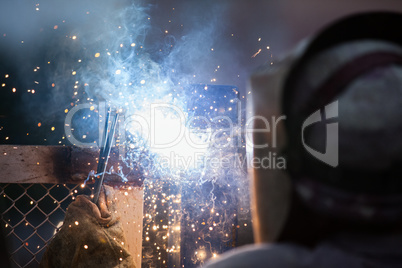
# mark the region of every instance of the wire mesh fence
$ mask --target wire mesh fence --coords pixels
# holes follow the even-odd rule
[[[92,185],[84,186],[80,184],[46,184],[38,183],[32,184],[4,183],[0,185],[0,201],[1,229],[4,234],[11,267],[16,268],[24,267],[31,268],[38,268],[47,245],[62,226],[67,208],[77,195],[89,195],[93,194]],[[168,254],[166,250],[168,248],[167,240],[162,239],[162,235],[167,235],[168,229],[158,230],[156,237],[150,240],[144,238],[143,251],[142,261],[144,266],[149,267],[163,267],[167,266]],[[147,189],[147,196],[150,198],[145,198],[144,203],[145,211],[145,215],[156,214],[153,208],[156,203],[161,203],[162,198],[156,201],[150,197],[158,193],[158,189]],[[144,226],[145,236],[149,236],[148,232],[151,226],[155,226],[156,219],[152,219],[146,218]],[[157,218],[159,223],[167,224],[168,217],[161,212],[161,217]]]
[[[50,241],[54,235],[62,225],[67,207],[74,199],[77,194],[85,194],[90,195],[91,191],[89,187],[78,184],[0,184],[0,205],[1,223],[7,245],[10,262],[11,267],[26,267],[35,268],[39,266],[39,263],[45,251],[46,246]]]
[[[236,246],[237,240],[237,231],[240,226],[237,220],[236,200],[227,199],[226,194],[234,190],[230,188],[215,187],[215,206],[213,216],[211,212],[211,207],[205,206],[198,207],[193,205],[195,201],[211,192],[213,187],[209,184],[204,184],[197,188],[192,184],[186,187],[164,181],[156,181],[144,184],[144,217],[142,247],[142,267],[176,267],[184,265],[188,267],[197,267],[207,259]],[[37,268],[49,242],[62,226],[67,208],[78,194],[91,195],[93,185],[83,186],[79,184],[25,184],[11,183],[9,184],[0,184],[0,225],[5,237],[11,268],[17,268],[24,267]]]

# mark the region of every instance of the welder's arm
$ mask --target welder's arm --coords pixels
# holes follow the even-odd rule
[[[67,210],[65,220],[62,228],[55,236],[49,245],[41,261],[40,267],[108,267],[135,267],[132,256],[128,253],[122,225],[114,212],[115,208],[113,189],[105,185],[104,191],[100,194],[98,206],[91,201],[88,196],[78,196],[75,201],[70,204]]]

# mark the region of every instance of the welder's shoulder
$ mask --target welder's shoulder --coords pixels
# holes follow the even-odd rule
[[[261,245],[251,245],[232,250],[222,255],[218,258],[208,262],[201,268],[268,268],[272,267],[276,268],[278,267],[285,268],[297,268],[302,267],[302,264],[309,255],[309,250],[295,245],[287,244],[263,244]]]

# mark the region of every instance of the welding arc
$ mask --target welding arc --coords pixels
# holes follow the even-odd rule
[[[98,201],[100,193],[103,183],[105,172],[106,172],[107,164],[111,149],[113,141],[115,131],[115,127],[117,122],[118,117],[118,113],[115,113],[114,117],[113,117],[111,125],[109,127],[109,120],[111,109],[109,109],[106,119],[103,138],[102,145],[100,151],[100,155],[98,164],[97,169],[97,174],[101,174],[101,178],[96,179],[94,187],[94,193],[93,202],[96,204]]]

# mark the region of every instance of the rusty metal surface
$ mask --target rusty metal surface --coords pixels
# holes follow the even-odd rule
[[[92,168],[89,164],[96,165],[95,156],[98,150],[80,150],[79,152],[71,147],[57,146],[34,146],[0,145],[0,183],[66,183],[85,178]]]
[[[82,183],[88,176],[91,170],[96,170],[99,156],[99,148],[82,148],[71,146],[29,146],[7,145],[0,145],[0,183],[50,183],[54,184],[61,183]],[[113,166],[116,170],[118,166],[124,167],[123,173],[127,174],[129,171],[119,159],[119,152],[117,148],[113,148],[109,158],[108,170]],[[116,175],[106,175],[106,179],[112,181],[121,182],[121,178]],[[127,178],[133,183],[140,185],[140,180],[133,176]]]

